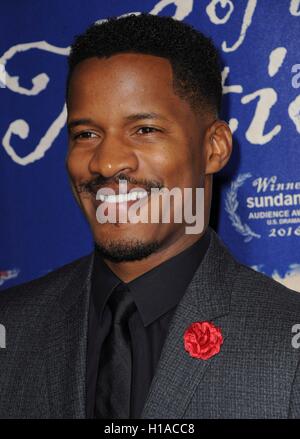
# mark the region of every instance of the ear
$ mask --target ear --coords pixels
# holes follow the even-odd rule
[[[206,159],[205,174],[213,174],[221,170],[227,163],[231,155],[232,149],[232,134],[228,124],[224,121],[217,119],[212,124],[207,130],[205,135],[204,142],[204,150],[206,154]]]

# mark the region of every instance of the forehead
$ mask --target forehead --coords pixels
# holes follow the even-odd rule
[[[89,58],[79,63],[75,68],[70,80],[68,106],[70,111],[74,112],[90,109],[99,109],[103,112],[114,109],[115,116],[120,110],[133,111],[140,110],[155,111],[159,109],[171,116],[185,119],[192,117],[193,112],[188,102],[182,99],[174,93],[173,84],[173,72],[171,64],[166,58],[145,54],[123,53],[114,55],[108,58]]]
[[[167,59],[160,57],[146,54],[126,53],[121,53],[105,58],[98,58],[94,57],[86,59],[78,64],[75,68],[71,78],[70,86],[72,88],[79,84],[81,89],[87,88],[91,85],[103,88],[102,85],[114,84],[125,85],[129,89],[132,84],[145,86],[144,82],[148,82],[150,78],[159,81],[156,85],[171,86],[173,77],[172,68],[170,63]]]

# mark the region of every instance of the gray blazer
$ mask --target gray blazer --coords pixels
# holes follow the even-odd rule
[[[211,230],[211,240],[209,249],[173,315],[155,374],[142,413],[142,418],[166,418],[300,418],[300,350],[292,346],[292,326],[300,322],[300,294],[286,288],[265,276],[237,262],[231,255],[215,232]],[[6,348],[0,349],[0,418],[86,418],[86,363],[88,306],[93,258],[92,253],[38,279],[0,293],[0,323],[6,327]],[[186,328],[194,321],[210,321],[221,328],[224,340],[220,353],[206,360],[193,358],[184,350],[183,335]]]

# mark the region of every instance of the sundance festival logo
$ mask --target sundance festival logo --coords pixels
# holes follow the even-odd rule
[[[254,177],[249,173],[243,173],[238,175],[231,185],[225,196],[225,208],[234,229],[244,238],[244,242],[248,243],[254,239],[268,238],[283,239],[290,237],[300,237],[300,181],[281,181],[277,175],[266,177]]]
[[[231,221],[232,225],[237,232],[244,237],[244,242],[248,242],[255,238],[261,238],[260,234],[254,232],[249,225],[249,224],[242,219],[240,214],[239,209],[240,202],[238,198],[239,190],[244,184],[251,176],[250,172],[249,173],[241,174],[232,182],[229,190],[226,195],[225,202],[225,209],[228,214]]]
[[[238,175],[232,183],[225,195],[225,208],[232,226],[236,233],[242,237],[246,245],[251,242],[265,240],[267,240],[269,245],[283,244],[284,240],[292,240],[297,247],[300,239],[300,181],[284,181],[277,175],[255,177],[250,173],[243,173]],[[291,261],[286,272],[280,273],[274,268],[271,276],[277,281],[292,289],[300,292],[300,266],[299,261]],[[263,272],[264,266],[260,265],[251,267]]]

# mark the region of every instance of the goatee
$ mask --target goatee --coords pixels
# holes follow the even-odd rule
[[[160,246],[158,241],[154,241],[150,243],[145,243],[139,240],[129,241],[131,242],[125,241],[120,240],[118,241],[109,241],[104,243],[96,242],[95,245],[96,249],[100,252],[103,257],[113,262],[120,262],[140,260],[146,258],[154,252],[158,250]]]

